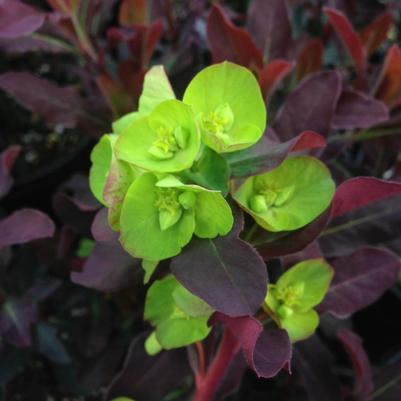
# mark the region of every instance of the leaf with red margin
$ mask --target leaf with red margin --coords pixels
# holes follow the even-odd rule
[[[401,74],[401,52],[398,45],[393,45],[389,50],[384,61],[383,68],[375,90],[375,96],[390,106],[392,106],[398,102],[401,98],[401,82],[400,78]]]
[[[217,5],[213,5],[207,20],[207,36],[213,59],[213,62],[230,61],[247,67],[253,70],[257,70],[263,66],[262,56],[260,52],[256,47],[249,34],[243,29],[236,27],[225,15],[221,7]]]
[[[401,193],[401,183],[397,182],[383,180],[372,177],[356,177],[348,180],[339,185],[333,198],[331,214],[332,218],[342,215],[351,211],[362,207],[378,200]]]
[[[341,329],[337,331],[337,336],[348,354],[350,358],[355,371],[355,384],[354,393],[358,399],[367,400],[369,396],[374,390],[373,374],[371,365],[367,354],[363,347],[361,339],[356,334],[349,330],[345,329]]]
[[[35,240],[53,236],[55,231],[55,226],[52,220],[45,214],[37,210],[31,209],[23,209],[15,211],[12,215],[0,220],[0,247],[26,243]]]
[[[380,123],[387,121],[389,118],[389,111],[386,105],[382,102],[362,92],[353,90],[343,90],[337,104],[332,123],[332,128],[337,129],[344,129],[369,128]]]
[[[347,17],[340,11],[328,7],[324,7],[323,10],[327,16],[330,23],[346,48],[351,56],[359,76],[363,79],[366,75],[367,63],[367,57],[360,38],[353,28]]]
[[[307,225],[294,232],[284,233],[284,235],[274,239],[268,240],[259,240],[256,246],[257,249],[260,254],[265,260],[271,258],[298,252],[302,250],[316,239],[322,232],[326,226],[330,218],[330,209],[328,209],[313,221]]]
[[[290,21],[288,5],[286,0],[253,0],[249,8],[248,14],[247,29],[254,40],[257,46],[262,53],[264,61],[268,61],[280,58],[287,58],[289,49],[292,42],[292,30]]]
[[[293,138],[296,133],[307,131],[314,131],[326,136],[330,130],[332,119],[341,91],[341,79],[340,74],[336,71],[328,71],[313,74],[301,81],[296,88],[288,97],[279,111],[273,126],[279,137],[283,141]]]
[[[171,270],[179,282],[191,292],[206,302],[215,310],[234,317],[254,314],[262,304],[267,290],[267,270],[264,262],[252,246],[238,237],[242,224],[236,224],[229,235],[212,239],[202,239],[194,238],[189,245],[185,247],[182,253],[172,259]]]
[[[311,149],[322,148],[326,146],[326,142],[324,138],[316,132],[310,131],[305,131],[297,136],[283,143],[277,143],[267,139],[266,135],[262,137],[258,144],[248,149],[225,155],[230,165],[232,175],[235,177],[243,177],[270,170],[278,166],[287,157],[289,153],[294,152]]]
[[[6,38],[13,39],[31,34],[40,28],[43,24],[45,20],[46,14],[39,11],[28,5],[16,0],[0,0],[0,38]]]
[[[264,329],[261,323],[253,317],[247,316],[233,318],[217,312],[211,319],[212,324],[221,323],[228,329],[240,344],[246,360],[250,368],[256,373],[258,377],[271,378],[277,375],[281,369],[290,364],[292,353],[291,343],[288,336],[287,332],[278,328]]]
[[[12,186],[14,181],[11,175],[11,171],[14,164],[22,149],[20,145],[12,145],[3,151],[0,155],[0,198],[4,196],[8,193]]]
[[[364,46],[368,56],[374,53],[387,38],[387,35],[393,23],[393,18],[391,12],[385,12],[380,15],[367,26],[360,31],[359,35]]]
[[[316,38],[309,41],[304,47],[301,51],[297,58],[296,77],[297,81],[301,81],[305,77],[320,70],[322,66],[323,62],[323,54],[324,48],[322,40],[318,38]]]
[[[70,87],[62,87],[46,79],[37,77],[32,74],[25,72],[9,72],[0,75],[0,87],[27,109],[38,114],[48,123],[53,125],[60,124],[67,128],[74,128],[79,126],[83,130],[97,133],[105,129],[105,125],[104,121],[91,112],[91,108],[88,102],[79,96],[77,92]]]
[[[285,77],[291,72],[295,63],[286,61],[287,60],[276,59],[271,62],[262,68],[259,73],[259,82],[265,102],[269,99]]]
[[[401,267],[401,263],[398,256],[387,250],[373,247],[364,247],[350,254],[333,259],[329,259],[329,263],[333,268],[335,273],[334,278],[324,300],[318,307],[319,313],[329,313],[340,319],[346,318],[376,301],[386,291],[393,286],[398,279]]]

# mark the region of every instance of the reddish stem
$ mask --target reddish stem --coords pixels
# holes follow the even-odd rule
[[[226,329],[225,329],[219,349],[205,376],[196,375],[196,391],[192,401],[212,401],[214,397],[219,385],[221,382],[232,359],[239,349],[239,344],[231,333]]]

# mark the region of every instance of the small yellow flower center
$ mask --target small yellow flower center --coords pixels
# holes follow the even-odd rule
[[[234,115],[230,107],[226,102],[215,109],[215,110],[201,116],[201,127],[204,132],[210,135],[214,136],[221,141],[227,146],[230,142],[230,138],[227,133],[231,128],[234,122]]]
[[[290,186],[282,189],[265,188],[253,195],[249,199],[249,205],[250,209],[257,213],[263,213],[267,211],[269,207],[273,207],[282,206],[290,197],[294,191],[294,186]]]
[[[286,318],[290,316],[294,313],[294,307],[298,306],[301,302],[301,298],[304,292],[305,286],[304,282],[300,282],[293,285],[278,289],[275,287],[274,289],[275,293],[275,297],[280,305],[277,309],[278,315],[282,318]]]
[[[161,160],[169,159],[173,157],[175,153],[181,149],[185,148],[187,143],[187,131],[182,127],[178,125],[175,129],[171,129],[165,126],[160,126],[156,131],[157,136],[151,147],[148,149],[148,153],[155,158]]]

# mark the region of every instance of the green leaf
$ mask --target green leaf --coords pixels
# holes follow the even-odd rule
[[[137,120],[126,129],[119,137],[115,146],[117,157],[120,159],[149,171],[158,172],[176,172],[184,170],[191,167],[197,155],[200,145],[200,135],[191,108],[178,100],[168,100],[161,103],[153,110],[149,116]]]
[[[281,320],[281,327],[286,330],[290,338],[291,342],[299,341],[305,339],[310,336],[314,333],[319,324],[319,316],[315,310],[312,309],[306,312],[294,314],[287,318]]]
[[[151,260],[162,260],[177,255],[181,250],[190,240],[193,234],[195,227],[195,222],[194,211],[191,209],[182,211],[182,215],[177,223],[164,230],[161,229],[159,217],[159,209],[157,205],[160,200],[159,190],[156,186],[158,179],[156,176],[150,173],[145,173],[134,181],[131,185],[125,197],[121,212],[120,223],[122,245],[129,253],[135,257]],[[180,207],[180,205],[174,205],[174,207]]]
[[[163,65],[156,65],[147,72],[144,79],[143,91],[139,99],[139,112],[143,114],[148,114],[152,112],[154,108],[158,106],[162,102],[166,100],[175,99],[175,95],[165,71]]]
[[[297,298],[297,303],[294,307],[294,311],[301,312],[306,311],[319,304],[323,299],[328,290],[329,286],[334,274],[332,267],[323,259],[311,259],[299,263],[289,269],[280,277],[275,286],[274,291],[275,294],[285,290],[287,288],[302,285],[302,290]]]
[[[91,153],[91,160],[92,164],[89,175],[89,182],[90,188],[96,199],[104,205],[106,205],[103,195],[103,191],[112,161],[113,154],[112,145],[112,135],[105,134],[94,147]]]
[[[115,121],[114,121],[112,125],[113,133],[118,135],[120,134],[126,129],[135,121],[144,115],[141,114],[143,113],[135,112],[131,112],[121,117]]]
[[[155,261],[143,259],[142,262],[142,266],[145,271],[144,282],[144,284],[147,284],[149,281],[152,275],[157,267],[159,263],[159,261]]]
[[[173,276],[168,276],[160,280],[155,281],[148,291],[146,299],[144,317],[152,323],[156,328],[155,340],[165,349],[181,347],[203,339],[208,335],[211,329],[208,327],[207,322],[213,311],[201,300],[183,288]],[[150,338],[149,345],[151,353],[155,350],[154,343],[156,342]]]
[[[224,196],[226,196],[229,190],[230,170],[229,166],[225,158],[207,147],[204,147],[200,157],[193,165],[190,170],[184,171],[182,174],[186,179],[199,185],[211,189],[221,191]]]
[[[253,216],[257,223],[265,229],[273,232],[294,230],[304,226],[312,221],[328,207],[334,194],[335,185],[326,166],[318,160],[308,156],[290,157],[276,168],[266,173],[248,178],[233,195],[235,199],[243,209]]]
[[[78,248],[76,251],[76,256],[81,258],[85,258],[89,256],[91,253],[95,245],[95,243],[94,241],[89,239],[84,238],[80,240],[78,244]]]
[[[156,337],[156,333],[154,330],[148,337],[145,342],[145,349],[148,354],[149,355],[153,356],[157,354],[163,349]]]
[[[201,238],[214,238],[219,235],[225,235],[229,233],[233,225],[233,215],[230,206],[220,193],[216,192],[208,192],[204,191],[199,193],[198,192],[195,210],[195,235]]]
[[[263,134],[266,124],[266,110],[258,82],[252,73],[244,67],[228,62],[223,62],[206,68],[197,74],[188,85],[183,98],[184,103],[191,105],[200,123],[203,142],[218,153],[230,152],[246,148],[257,142]]]

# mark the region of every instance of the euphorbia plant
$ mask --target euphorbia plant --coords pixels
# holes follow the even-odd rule
[[[217,263],[226,275],[252,276],[252,271],[232,271],[238,262],[219,245],[219,241],[232,241],[233,246],[246,249],[256,261],[255,269],[264,277],[253,297],[251,288],[236,288],[236,277],[230,283],[241,298],[232,303],[249,303],[247,315],[229,306],[230,300],[213,302],[219,294],[208,294],[173,269],[176,277],[158,272],[162,277],[153,282],[148,291],[144,316],[154,327],[145,344],[148,354],[155,355],[162,349],[175,348],[197,343],[199,370],[196,376],[196,401],[211,401],[229,364],[241,345],[249,365],[261,376],[270,377],[289,362],[290,342],[307,338],[316,330],[319,320],[317,312],[313,309],[324,297],[332,277],[332,268],[321,258],[300,263],[283,274],[275,284],[268,284],[265,265],[252,247],[253,236],[258,227],[271,235],[281,235],[302,228],[315,219],[328,207],[334,194],[335,186],[329,171],[322,162],[310,156],[292,156],[272,168],[261,166],[253,154],[253,148],[263,136],[266,124],[266,110],[258,84],[251,71],[232,63],[224,62],[207,68],[196,75],[187,87],[182,101],[177,100],[161,66],[153,67],[145,77],[139,108],[113,124],[114,133],[105,135],[93,150],[90,180],[93,193],[108,209],[110,227],[119,232],[121,245],[134,257],[142,259],[147,283],[160,261],[181,255],[174,266],[189,252],[194,252],[195,259],[203,258],[198,243],[216,257],[216,271],[208,270],[211,285],[220,273]],[[274,345],[272,338],[279,339],[278,352],[283,354],[268,369],[253,358],[262,332],[270,339],[264,346]],[[202,343],[212,329],[219,333],[219,322],[225,326],[221,348],[207,371]],[[254,325],[258,328],[247,343],[235,329],[237,318],[245,328]],[[243,229],[241,208],[255,220],[254,226],[245,229],[241,235],[250,242],[237,238]],[[249,168],[238,175],[229,168],[238,154]],[[254,300],[247,300],[247,291]]]

